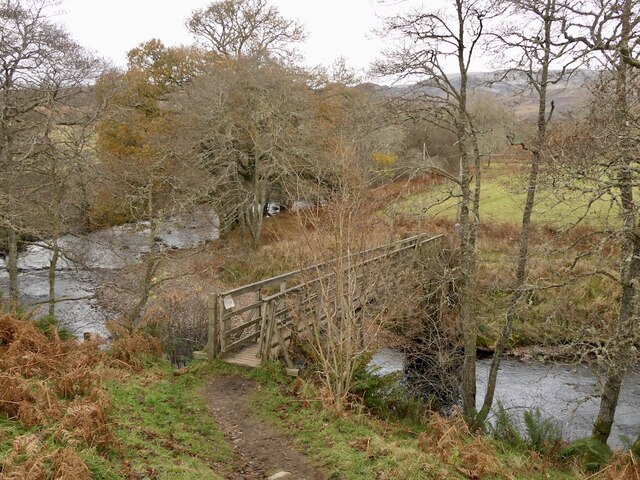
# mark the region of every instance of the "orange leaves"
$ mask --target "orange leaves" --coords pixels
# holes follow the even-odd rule
[[[467,478],[474,479],[481,479],[490,476],[500,476],[504,473],[496,454],[486,443],[480,435],[472,435],[462,417],[456,416],[446,419],[437,414],[433,414],[425,432],[418,439],[418,448],[427,453],[435,455],[455,468]]]
[[[109,398],[101,388],[97,368],[109,357],[97,349],[99,342],[86,342],[80,345],[75,341],[61,341],[54,329],[47,335],[32,322],[19,319],[7,314],[0,316],[0,396],[0,412],[17,421],[27,428],[39,427],[37,435],[24,435],[13,440],[11,451],[0,466],[3,479],[87,479],[92,478],[84,461],[71,449],[79,444],[97,448],[101,451],[107,451],[118,444],[107,416],[110,408]],[[53,436],[66,447],[54,449],[44,440]]]

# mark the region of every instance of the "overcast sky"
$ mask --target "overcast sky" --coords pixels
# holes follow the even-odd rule
[[[140,43],[153,38],[160,38],[167,46],[192,43],[192,38],[184,26],[185,20],[193,10],[209,4],[210,0],[63,0],[61,7],[62,13],[59,18],[78,42],[112,61],[119,66],[126,66],[126,52]],[[371,32],[378,22],[376,15],[384,14],[388,7],[383,7],[374,0],[270,0],[271,4],[277,6],[285,17],[296,19],[304,25],[310,37],[301,49],[308,65],[330,64],[342,54],[353,68],[365,69],[376,58],[383,47],[383,42]]]

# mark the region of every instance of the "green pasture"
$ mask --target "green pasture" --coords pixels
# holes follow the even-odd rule
[[[586,188],[584,193],[560,191],[551,186],[544,184],[537,189],[533,219],[534,223],[550,225],[556,227],[568,227],[577,223],[592,226],[599,226],[618,223],[619,209],[616,203],[607,198],[603,198],[590,202],[591,193]],[[526,195],[526,179],[516,174],[502,173],[498,175],[486,176],[482,183],[481,193],[480,216],[482,222],[503,223],[518,225],[522,222],[522,217]],[[456,186],[450,183],[443,185],[432,187],[427,191],[412,196],[395,204],[391,209],[393,213],[416,214],[428,214],[432,216],[443,216],[451,219],[455,218],[459,199],[451,195],[457,195]]]

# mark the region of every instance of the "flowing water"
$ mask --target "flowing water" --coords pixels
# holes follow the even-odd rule
[[[515,418],[521,419],[523,411],[538,408],[544,416],[551,417],[562,427],[565,439],[571,440],[590,435],[593,421],[597,414],[599,406],[598,387],[598,379],[590,369],[584,366],[558,363],[549,364],[536,362],[526,362],[507,358],[502,360],[495,396]],[[613,428],[609,443],[613,448],[622,448],[624,444],[620,437],[622,435],[634,440],[640,431],[640,372],[635,371],[628,375],[620,395]],[[380,368],[380,375],[403,371],[404,353],[393,349],[382,349],[372,358],[372,364]],[[486,388],[486,380],[491,360],[484,359],[477,362],[477,372],[478,408],[480,407]]]
[[[104,324],[113,314],[98,303],[94,296],[98,290],[124,267],[135,265],[148,250],[150,230],[148,223],[142,222],[98,231],[82,237],[66,236],[59,240],[64,256],[58,263],[56,282],[56,296],[57,300],[70,299],[56,304],[56,314],[65,326],[80,336],[85,332],[105,333]],[[521,412],[527,409],[539,408],[544,415],[554,418],[562,426],[566,439],[573,439],[589,435],[599,404],[599,399],[596,395],[598,380],[591,370],[582,366],[555,364],[528,363],[506,358],[502,363],[495,397],[515,416],[521,418]],[[219,236],[218,216],[210,212],[201,212],[189,216],[175,217],[160,225],[154,241],[165,249],[180,249],[194,247]],[[45,246],[36,244],[28,247],[19,257],[19,276],[21,300],[26,306],[46,302],[48,296],[48,267],[51,253]],[[634,439],[640,430],[640,374],[636,372],[629,375],[621,394],[610,443],[614,447],[622,447],[621,434]],[[383,349],[374,356],[372,363],[380,368],[380,375],[404,370],[404,353],[391,349]],[[479,360],[477,366],[479,403],[483,397],[490,360]],[[6,294],[8,282],[4,259],[0,256],[0,290]]]
[[[63,256],[57,261],[56,286],[56,315],[64,326],[79,336],[86,332],[105,334],[105,323],[114,313],[101,306],[94,297],[100,288],[123,268],[137,264],[149,249],[150,225],[146,221],[134,224],[127,224],[93,232],[85,236],[64,236],[58,241]],[[194,247],[219,237],[219,224],[217,216],[212,212],[201,211],[190,215],[177,216],[160,223],[154,241],[164,250],[174,250]],[[18,257],[20,300],[24,305],[31,306],[42,304],[48,300],[48,271],[51,254],[45,243],[29,245]],[[6,260],[0,256],[0,290],[6,295],[8,288],[8,274],[6,270]],[[42,310],[47,307],[38,307]]]

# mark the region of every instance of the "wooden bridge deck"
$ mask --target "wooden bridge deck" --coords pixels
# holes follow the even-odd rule
[[[236,351],[228,353],[221,358],[224,362],[231,364],[247,367],[257,368],[261,365],[260,352],[258,343],[252,343]]]

